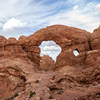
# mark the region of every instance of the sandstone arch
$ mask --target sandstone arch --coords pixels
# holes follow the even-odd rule
[[[62,25],[52,25],[54,26],[50,26],[45,28],[38,31],[34,34],[30,36],[25,39],[24,40],[23,46],[28,54],[28,57],[34,62],[39,65],[40,59],[40,50],[39,46],[43,40],[44,41],[52,40],[54,41],[59,45],[61,46],[62,50],[61,54],[58,56],[56,64],[57,67],[61,66],[70,65],[77,65],[77,62],[79,65],[79,61],[81,65],[82,64],[85,57],[85,52],[89,50],[88,42],[90,38],[90,33],[84,30],[79,29],[75,28]],[[75,48],[77,48],[79,50],[80,54],[78,57],[75,57],[72,53]]]

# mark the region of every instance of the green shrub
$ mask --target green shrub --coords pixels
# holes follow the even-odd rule
[[[12,100],[16,97],[18,96],[18,92],[14,92],[16,93],[12,96],[8,98],[3,99],[5,100]]]
[[[30,91],[30,95],[29,98],[32,98],[33,95],[36,95],[36,92]]]

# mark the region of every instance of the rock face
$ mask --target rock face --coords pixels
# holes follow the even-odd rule
[[[14,38],[9,38],[8,40],[1,36],[0,39],[0,50],[1,52],[0,53],[1,57],[24,57],[28,55],[26,54],[21,46],[21,44]]]
[[[1,36],[0,37],[0,91],[0,100],[100,100],[100,43],[99,45],[100,39],[100,26],[99,28],[94,30],[92,34],[84,30],[62,25],[53,25],[40,30],[28,37],[22,36],[17,41],[15,38],[11,38],[7,39]],[[49,41],[47,40],[52,40],[56,42],[62,49],[62,51],[57,58],[57,61],[55,62],[48,56],[46,56],[40,57],[40,49],[39,47],[42,41]],[[73,52],[74,50],[78,50],[79,54],[78,56],[75,56]]]
[[[46,55],[45,55],[41,57],[40,62],[40,70],[46,70],[44,71],[53,70],[55,69],[55,64],[54,60],[50,57]]]
[[[26,39],[25,38],[24,47],[25,48],[27,49],[25,50],[29,53],[29,57],[30,59],[38,64],[39,64],[40,60],[40,52],[39,45],[40,45],[42,41],[52,40],[56,42],[57,44],[61,46],[62,50],[62,51],[58,58],[57,59],[56,65],[57,67],[61,66],[59,67],[66,65],[66,64],[70,65],[74,65],[74,66],[80,63],[80,64],[84,63],[83,61],[85,58],[85,53],[90,50],[88,43],[90,37],[90,33],[83,30],[82,30],[75,28],[66,26],[58,25],[59,26],[56,25],[52,26],[42,29],[38,31],[34,34],[30,36]],[[73,50],[76,49],[78,49],[80,53],[80,57],[77,57],[77,60],[76,58],[73,54]]]

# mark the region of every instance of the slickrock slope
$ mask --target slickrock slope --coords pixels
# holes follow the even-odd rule
[[[53,25],[40,30],[28,37],[22,36],[17,41],[15,38],[11,38],[7,39],[1,36],[0,37],[0,100],[100,100],[100,42],[100,27],[93,32],[92,34],[84,30],[62,25]],[[40,49],[39,47],[42,41],[46,41],[48,40],[52,40],[56,42],[60,47],[61,45],[62,50],[58,57],[57,56],[57,61],[55,62],[48,56],[46,56],[40,57]],[[75,56],[73,52],[74,50],[78,50],[79,54],[78,56]]]

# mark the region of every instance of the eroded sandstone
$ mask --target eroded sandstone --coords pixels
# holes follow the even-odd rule
[[[22,36],[17,41],[15,38],[11,38],[7,39],[1,36],[0,37],[0,90],[0,100],[100,100],[100,44],[99,46],[100,38],[100,27],[93,32],[92,34],[84,30],[62,25],[53,25],[40,30],[28,37]],[[57,61],[55,62],[48,56],[46,56],[40,57],[40,49],[39,47],[42,41],[49,41],[47,40],[52,40],[56,42],[62,48],[62,52],[60,54],[57,58]],[[78,56],[73,55],[73,50],[78,50],[79,54]]]

